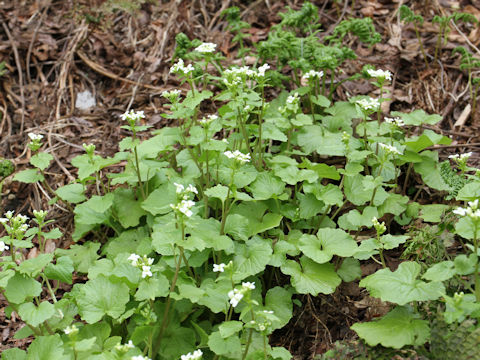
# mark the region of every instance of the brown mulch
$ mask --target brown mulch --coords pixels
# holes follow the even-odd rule
[[[118,142],[127,134],[120,129],[121,121],[119,115],[127,109],[144,110],[150,125],[160,128],[169,124],[160,115],[164,110],[161,92],[179,85],[169,74],[176,34],[183,32],[189,37],[217,43],[229,62],[234,59],[237,49],[231,45],[232,35],[225,31],[226,24],[219,14],[228,7],[236,5],[242,9],[242,19],[253,25],[249,32],[254,43],[265,39],[271,26],[279,22],[278,12],[288,5],[298,10],[304,1],[175,0],[139,1],[140,8],[132,12],[108,10],[109,1],[2,0],[0,4],[0,61],[6,61],[7,72],[0,80],[0,157],[12,159],[19,170],[25,167],[31,155],[26,148],[28,132],[45,134],[45,148],[56,158],[48,171],[48,181],[54,189],[75,179],[75,169],[69,164],[72,158],[83,153],[82,143],[94,143],[100,155],[111,156],[118,150]],[[384,111],[421,109],[444,116],[442,122],[431,128],[452,138],[452,145],[442,149],[441,158],[452,152],[473,151],[472,166],[480,162],[478,153],[480,114],[468,114],[467,74],[459,69],[459,58],[451,56],[451,49],[457,46],[470,47],[475,56],[479,57],[480,29],[462,25],[451,33],[438,64],[425,68],[412,27],[400,23],[397,9],[403,1],[357,0],[353,12],[348,1],[313,1],[319,7],[322,27],[328,34],[339,21],[350,17],[372,16],[378,32],[382,33],[382,42],[370,48],[353,45],[359,59],[348,62],[343,69],[346,74],[354,74],[366,64],[393,71],[395,77],[390,88],[392,100],[384,104]],[[359,287],[341,286],[334,296],[300,297],[303,307],[296,307],[295,317],[288,326],[272,336],[271,344],[285,346],[299,359],[312,359],[314,355],[327,351],[336,340],[356,337],[349,327],[354,322],[379,314],[366,314],[363,302],[365,296]],[[451,12],[453,6],[459,6],[462,11],[472,13],[480,20],[480,1],[431,0],[407,2],[425,17],[422,35],[427,53],[433,54],[438,28],[431,23],[433,15]],[[41,186],[20,184],[6,179],[0,209],[31,214],[32,209],[45,209],[50,196]],[[15,340],[12,335],[23,325],[18,318],[6,319],[5,312],[6,301],[0,296],[0,352],[7,348],[28,346],[29,340]],[[72,214],[60,204],[50,208],[51,217],[67,236],[49,245],[64,248],[71,244]],[[357,94],[371,94],[375,89],[366,82],[354,82],[340,86],[335,96],[340,101]],[[76,105],[77,95],[85,90],[94,95],[96,105],[87,110],[81,110]]]

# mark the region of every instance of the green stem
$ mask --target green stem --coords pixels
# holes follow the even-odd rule
[[[477,237],[478,225],[478,220],[474,220],[474,249],[475,255],[477,259],[475,266],[475,271],[474,275],[475,279],[475,297],[477,302],[480,302],[480,278],[479,271],[478,250],[478,241]]]
[[[425,62],[427,69],[429,66],[427,59],[427,58],[423,45],[419,32],[418,28],[416,23],[414,21],[414,27],[417,39],[419,43],[420,49]]]
[[[145,200],[146,198],[144,190],[140,172],[139,165],[139,161],[138,157],[137,146],[134,147],[135,164],[135,168],[139,184],[142,200]],[[133,138],[135,142],[135,134],[133,137]]]
[[[57,301],[55,294],[51,287],[51,286],[47,277],[42,273],[42,277],[47,286],[49,292],[54,303],[58,302]]]
[[[179,247],[180,251],[174,275],[169,291],[165,308],[163,316],[162,323],[152,354],[152,360],[156,357],[166,328],[168,315],[171,303],[171,293],[174,291],[179,274],[182,260],[184,255],[183,254],[183,248]],[[182,240],[185,240],[185,227],[182,221]]]

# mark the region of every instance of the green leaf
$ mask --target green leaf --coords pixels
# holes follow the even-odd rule
[[[456,200],[463,201],[473,201],[476,199],[480,198],[480,181],[473,181],[464,185],[458,192],[457,197],[456,195]]]
[[[168,295],[170,284],[167,278],[163,274],[156,273],[155,276],[141,281],[137,291],[134,298],[138,301],[148,300],[146,299],[154,300],[158,297],[163,297]]]
[[[270,240],[255,237],[243,244],[238,242],[235,243],[235,256],[233,260],[235,271],[233,277],[234,281],[239,281],[256,274],[264,270],[270,259],[272,252],[273,252]]]
[[[40,336],[36,338],[29,347],[28,350],[27,360],[44,360],[51,359],[60,360],[69,359],[69,357],[64,354],[63,343],[61,339],[59,334],[48,336]]]
[[[375,346],[379,344],[385,347],[399,349],[406,345],[414,345],[419,346],[424,344],[428,339],[430,335],[430,331],[428,321],[418,319],[418,315],[412,313],[411,309],[401,306],[395,308],[379,320],[370,322],[353,324],[351,327],[355,332],[371,346]]]
[[[243,323],[240,321],[225,321],[220,325],[218,329],[220,334],[223,339],[227,338],[239,332],[243,329]]]
[[[480,238],[480,227],[476,227],[473,220],[470,217],[466,216],[465,217],[461,217],[455,225],[455,229],[457,234],[464,238],[469,240],[478,239]],[[475,231],[476,228],[476,233]]]
[[[67,256],[63,256],[56,259],[56,264],[48,264],[45,268],[44,272],[48,279],[54,280],[58,280],[65,283],[72,284],[72,275],[74,271],[73,263],[72,259]]]
[[[412,301],[419,301],[436,300],[445,293],[445,289],[442,283],[438,282],[425,282],[417,279],[421,269],[420,264],[413,262],[402,262],[395,272],[391,272],[389,268],[379,270],[375,273],[361,280],[359,285],[367,288],[371,295],[380,299],[398,304],[403,305]]]
[[[125,228],[132,227],[139,225],[141,217],[147,213],[142,209],[140,200],[136,199],[134,191],[130,189],[121,188],[117,188],[114,192],[114,196],[113,206],[118,216],[119,223]]]
[[[19,273],[15,273],[15,275],[9,279],[4,293],[8,301],[17,304],[21,304],[27,299],[40,295],[42,288],[40,283],[30,277],[22,275]]]
[[[25,183],[34,183],[40,181],[44,181],[44,176],[36,169],[28,169],[21,171],[16,174],[13,179],[15,181],[19,181]]]
[[[429,115],[424,110],[420,109],[410,112],[412,113],[391,112],[391,116],[398,116],[404,121],[406,125],[410,125],[419,126],[425,124],[433,125],[437,123],[442,120],[441,116],[437,114]]]
[[[202,282],[201,287],[205,292],[202,298],[198,300],[198,304],[208,307],[211,311],[215,313],[226,312],[228,301],[228,293],[232,288],[231,281],[227,279],[219,279],[216,282],[212,279],[208,278]]]
[[[2,352],[2,356],[1,359],[4,360],[26,360],[27,358],[27,353],[23,350],[16,348],[9,348],[11,349],[6,349]]]
[[[270,356],[275,360],[290,360],[293,358],[291,354],[286,348],[282,347],[273,347],[271,351]]]
[[[298,141],[298,145],[302,147],[303,151],[309,154],[315,151],[320,155],[341,156],[345,155],[345,147],[342,141],[342,133],[334,133],[327,131],[322,127],[318,125],[312,125],[308,126],[305,126],[300,129],[297,136]]]
[[[211,333],[209,337],[208,346],[215,354],[228,357],[230,359],[241,359],[242,352],[240,340],[238,336],[232,336],[224,339],[221,335],[219,331],[214,331],[216,332]]]
[[[223,203],[227,199],[228,193],[228,187],[223,185],[217,184],[219,185],[217,185],[206,190],[205,189],[205,194],[209,197],[220,199]]]
[[[99,250],[101,243],[88,242],[83,245],[74,245],[70,246],[70,249],[58,249],[55,251],[56,255],[63,256],[68,256],[73,262],[74,267],[78,272],[83,273],[88,273],[88,270],[99,257],[97,253],[98,249]]]
[[[43,152],[39,152],[31,157],[30,162],[32,165],[39,169],[43,171],[44,170],[49,166],[51,161],[53,160],[53,156],[50,154]]]
[[[410,236],[402,235],[396,235],[396,236],[389,234],[380,237],[380,241],[383,245],[384,250],[388,250],[396,248],[401,244],[405,243],[405,242],[409,237]]]
[[[41,324],[48,319],[54,315],[55,311],[54,305],[46,301],[42,301],[38,307],[31,303],[24,303],[19,306],[18,310],[19,314],[23,321],[35,327],[39,326]]]
[[[422,158],[422,162],[414,164],[414,168],[416,172],[420,174],[425,184],[434,189],[447,191],[451,189],[443,180],[439,170],[438,153],[430,151],[424,151],[420,154]]]
[[[352,258],[349,257],[344,259],[340,267],[337,271],[338,275],[341,277],[344,282],[350,282],[358,279],[361,278],[362,273],[360,264],[359,260]]]
[[[165,183],[153,191],[148,197],[142,204],[142,208],[147,211],[153,215],[158,215],[165,214],[172,211],[170,204],[175,204],[177,201],[175,189],[172,184]]]
[[[346,198],[355,205],[359,206],[364,204],[369,201],[370,201],[373,193],[373,189],[365,189],[364,186],[363,181],[365,177],[360,174],[352,176],[345,176],[344,186],[344,190]]]
[[[95,195],[85,202],[80,204],[76,206],[74,211],[75,215],[75,221],[79,223],[90,225],[101,224],[108,220],[108,214],[106,214],[107,210],[113,205],[114,195],[113,193],[108,193],[103,196],[99,196]]]
[[[431,281],[445,281],[453,277],[456,272],[454,266],[454,261],[442,261],[442,262],[435,264],[428,269],[422,277],[423,279]]]
[[[279,286],[277,286],[268,290],[265,296],[265,310],[270,311],[274,311],[274,315],[278,318],[278,320],[272,321],[271,330],[279,329],[287,325],[292,317],[293,313],[293,306],[291,298],[293,290],[287,290]]]
[[[437,223],[442,221],[442,217],[446,210],[450,208],[450,206],[449,205],[437,204],[429,204],[425,205],[420,206],[420,213],[419,217],[420,217],[426,222],[432,222]]]
[[[300,239],[300,250],[308,257],[318,263],[322,264],[330,261],[334,255],[338,255],[344,257],[352,256],[356,252],[358,248],[356,243],[351,236],[341,229],[322,228],[318,231],[317,236],[314,236],[305,234]]]
[[[104,315],[108,315],[115,319],[121,316],[125,310],[125,306],[130,298],[128,286],[122,283],[113,283],[104,276],[100,276],[95,279],[90,280],[85,284],[81,286],[80,290],[76,299],[79,308],[79,312],[83,320],[90,324],[100,321]]]
[[[288,139],[286,135],[276,126],[272,123],[268,121],[266,121],[262,126],[262,137],[265,139],[269,139],[277,141],[286,142]]]
[[[278,178],[270,172],[263,172],[258,175],[256,179],[253,183],[248,186],[255,200],[264,200],[272,198],[276,198],[281,195],[284,191],[285,187],[285,183]]]
[[[415,152],[420,152],[426,148],[437,144],[448,145],[453,141],[449,138],[440,134],[438,134],[431,130],[425,130],[421,136],[410,138],[406,140],[405,145]]]
[[[51,262],[53,258],[53,254],[41,254],[36,257],[23,261],[18,267],[18,271],[23,274],[26,274],[33,278],[37,277],[44,267]]]
[[[287,260],[285,264],[281,266],[281,270],[285,275],[290,275],[292,284],[299,294],[310,294],[315,296],[319,293],[330,294],[334,292],[336,288],[341,282],[340,277],[335,272],[334,267],[331,263],[319,264],[303,255],[300,259],[300,264],[292,260]]]
[[[468,257],[464,254],[462,254],[457,256],[454,260],[454,264],[456,273],[459,275],[468,275],[472,274],[475,270],[475,266],[478,260],[476,255],[471,253]]]

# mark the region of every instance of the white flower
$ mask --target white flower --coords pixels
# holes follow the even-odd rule
[[[453,210],[453,213],[460,216],[465,216],[467,214],[467,210],[463,208],[459,207],[457,209]]]
[[[170,73],[180,73],[184,75],[186,75],[194,70],[194,67],[190,64],[186,66],[185,67],[183,59],[180,58],[177,63],[173,65],[170,69]]]
[[[4,215],[5,215],[7,219],[11,219],[13,216],[14,212],[10,210],[11,211],[7,211]]]
[[[71,334],[73,335],[74,334],[78,332],[78,328],[74,324],[70,326],[68,326],[68,327],[64,329],[64,333],[68,335]]]
[[[379,108],[380,104],[379,100],[374,98],[368,97],[370,98],[366,98],[358,100],[355,102],[364,110],[376,110]]]
[[[228,140],[225,138],[221,140],[223,142],[227,144],[229,144]]]
[[[145,118],[144,111],[138,111],[130,110],[130,112],[128,112],[128,111],[121,115],[120,116],[122,120],[126,121],[130,121],[135,122],[141,119]]]
[[[288,104],[292,104],[297,101],[298,101],[299,97],[298,99],[299,94],[296,91],[294,94],[287,97],[286,103]]]
[[[310,70],[302,76],[302,79],[309,81],[309,80],[318,78],[322,78],[324,74],[323,71],[318,71]]]
[[[131,360],[151,360],[150,358],[142,356],[143,355],[139,355],[135,356],[133,356],[132,355]]]
[[[177,89],[173,89],[175,90],[165,91],[164,91],[160,94],[174,104],[177,100],[181,94],[181,91]]]
[[[245,154],[241,153],[239,150],[235,150],[234,152],[229,151],[225,151],[224,154],[226,156],[231,159],[235,159],[235,160],[240,162],[243,163],[249,162],[251,159],[250,155],[249,153]]]
[[[181,356],[181,360],[199,360],[202,358],[203,354],[203,353],[199,348],[197,351],[196,349],[193,353],[189,353],[185,355],[183,355]]]
[[[31,132],[29,133],[28,134],[28,135],[32,142],[33,141],[38,141],[42,140],[44,136],[40,134],[36,134]]]
[[[403,153],[394,146],[382,143],[379,143],[379,146],[383,148],[383,149],[389,153],[401,155]]]
[[[264,331],[266,328],[264,324],[259,324],[259,329],[260,331]]]
[[[242,299],[244,295],[243,294],[240,290],[236,289],[232,289],[234,290],[229,291],[228,295],[230,299],[230,303],[232,307],[236,307]]]
[[[0,253],[2,253],[4,251],[9,249],[9,245],[8,247],[3,241],[0,241]]]
[[[176,193],[179,194],[183,193],[185,189],[183,185],[181,184],[175,183],[174,181],[174,185],[176,186]]]
[[[116,346],[115,344],[115,349],[122,352],[126,352],[130,349],[135,348],[134,344],[133,344],[132,340],[129,340],[128,343],[121,345],[123,344],[119,343]]]
[[[376,70],[369,69],[367,72],[370,76],[374,78],[381,79],[391,80],[392,78],[392,74],[391,72],[387,70],[385,71],[380,69]]]
[[[195,48],[195,51],[202,53],[211,53],[215,51],[217,44],[211,43],[202,43],[201,45]]]
[[[255,283],[253,282],[242,282],[242,288],[246,290],[248,289],[253,290],[255,289]]]
[[[468,201],[468,206],[474,210],[477,210],[478,209],[479,201],[477,198],[476,200],[469,202]]]
[[[6,218],[0,218],[0,223],[5,224],[10,220]]]
[[[398,117],[393,118],[385,117],[384,120],[388,123],[393,124],[399,127],[403,127],[405,124],[403,120]]]
[[[126,259],[132,262],[130,263],[134,266],[138,266],[138,261],[140,258],[140,256],[136,254],[133,253]]]
[[[207,125],[211,123],[213,121],[219,118],[218,117],[218,116],[213,114],[211,115],[209,115],[205,118],[204,116],[200,121],[199,119],[199,123],[203,125]]]
[[[23,223],[24,223],[29,219],[26,215],[18,214],[16,217],[16,219]]]
[[[190,183],[186,189],[186,192],[198,194],[198,191],[194,185],[191,184]]]
[[[265,75],[266,70],[270,69],[270,68],[269,64],[265,63],[265,64],[259,67],[258,70],[258,74],[256,74],[260,77],[264,77]]]
[[[263,312],[267,314],[272,314],[275,312],[271,310],[264,310]]]
[[[188,217],[190,217],[193,215],[193,211],[192,213],[191,209],[195,204],[195,202],[191,200],[183,199],[178,205],[170,204],[170,207],[173,209],[178,211],[182,213]]]
[[[151,271],[151,267],[149,266],[143,265],[142,268],[142,278],[150,277],[154,276],[153,275]]]
[[[213,264],[213,272],[224,272],[224,271],[226,264],[222,263],[220,264]]]

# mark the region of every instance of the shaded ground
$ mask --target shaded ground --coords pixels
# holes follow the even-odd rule
[[[118,149],[117,144],[126,134],[120,128],[120,114],[131,108],[145,111],[149,124],[159,128],[169,123],[159,115],[164,111],[161,92],[179,85],[168,73],[175,44],[175,34],[182,32],[193,38],[217,43],[228,62],[234,60],[237,49],[231,46],[232,35],[225,31],[226,25],[220,14],[227,7],[235,5],[241,7],[243,20],[251,24],[251,42],[264,40],[270,27],[280,20],[277,14],[287,5],[298,10],[304,1],[165,0],[161,1],[138,1],[140,8],[131,12],[112,10],[111,1],[4,0],[0,2],[0,62],[5,60],[7,72],[0,80],[0,134],[0,156],[13,160],[19,170],[28,163],[30,153],[26,148],[28,131],[45,135],[47,149],[55,158],[54,163],[48,170],[48,181],[54,189],[73,180],[75,174],[69,160],[83,152],[82,143],[94,143],[101,155],[113,155]],[[400,23],[398,9],[402,1],[356,1],[352,11],[352,2],[313,1],[320,9],[321,22],[325,31],[321,36],[330,33],[336,24],[349,17],[372,17],[378,32],[382,34],[382,42],[371,48],[354,47],[359,59],[347,63],[343,70],[348,74],[356,73],[367,63],[394,73],[391,87],[392,101],[384,103],[384,111],[421,109],[443,115],[443,121],[432,129],[453,138],[452,145],[445,147],[440,156],[445,158],[449,153],[473,151],[472,165],[478,164],[480,139],[478,135],[480,115],[466,111],[469,103],[466,72],[459,70],[459,57],[451,57],[451,50],[459,45],[468,47],[479,57],[480,29],[463,25],[451,32],[437,65],[426,68],[412,27]],[[296,307],[296,315],[290,325],[273,336],[272,344],[285,346],[300,359],[311,359],[316,354],[326,352],[336,340],[355,337],[348,327],[359,319],[366,320],[384,314],[386,309],[379,304],[368,303],[355,283],[342,286],[333,296],[300,297],[303,307]],[[434,14],[450,13],[453,5],[480,18],[480,1],[409,1],[411,8],[425,17],[421,35],[428,53],[433,55],[438,29],[431,21]],[[31,215],[31,209],[46,208],[50,195],[38,185],[26,185],[7,181],[3,189],[2,208]],[[25,346],[25,340],[14,340],[13,335],[22,324],[17,318],[5,319],[5,300],[0,296],[0,349]],[[48,246],[66,248],[71,244],[72,216],[68,210],[56,206],[50,213],[67,237]],[[338,88],[335,98],[344,100],[353,95],[375,93],[375,88],[367,82],[347,83]],[[78,94],[85,91],[92,93],[97,104],[84,112],[76,106]],[[390,252],[389,263],[395,266],[399,254]],[[418,196],[432,201],[429,193],[421,190]],[[375,264],[364,268],[365,275],[374,272]]]

